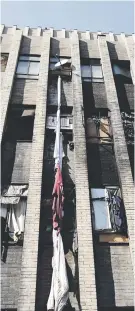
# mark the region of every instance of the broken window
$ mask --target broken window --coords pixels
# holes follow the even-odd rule
[[[103,76],[102,67],[100,63],[100,60],[98,59],[89,59],[83,60],[82,58],[81,63],[81,72],[82,80],[86,82],[92,81],[90,82],[103,82]]]
[[[5,72],[8,60],[8,58],[9,54],[1,54],[1,72]]]
[[[93,224],[94,230],[99,231],[106,231],[117,232],[125,234],[127,233],[127,226],[125,212],[122,198],[120,188],[118,187],[106,187],[104,188],[92,188],[91,190],[91,194],[93,210]]]
[[[128,61],[116,61],[112,63],[112,67],[114,76],[116,79],[116,80],[120,79],[119,80],[123,81],[123,83],[127,83],[128,84],[132,83],[132,80],[130,70],[130,62]]]
[[[125,112],[122,112],[121,115],[123,125],[124,129],[125,137],[128,144],[133,144],[134,142],[134,114],[132,111],[130,114]]]
[[[23,109],[19,109],[11,110],[7,119],[7,123],[2,143],[2,154],[1,158],[2,162],[2,168],[1,172],[2,184],[19,183],[27,183],[29,180],[30,161],[31,157],[32,138],[33,134],[34,115],[34,109],[27,109],[21,108]]]
[[[111,126],[110,117],[108,116],[104,116],[100,115],[100,111],[99,113],[94,115],[94,114],[89,118],[87,118],[86,123],[86,129],[87,141],[91,143],[110,143],[112,140],[112,130]]]
[[[50,62],[49,67],[51,75],[56,75],[54,76],[62,75],[60,76],[70,77],[72,76],[71,63],[71,58],[66,56],[67,57],[63,57],[60,56],[56,57],[50,57]]]
[[[16,74],[18,78],[32,78],[37,78],[39,74],[40,57],[39,55],[32,56],[28,55],[23,55],[19,57],[18,63],[16,71]]]

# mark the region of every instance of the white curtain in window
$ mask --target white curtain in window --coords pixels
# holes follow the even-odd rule
[[[125,76],[129,78],[131,78],[131,76],[130,71],[126,68],[122,68],[117,65],[114,64],[113,67],[113,71],[115,75],[121,75]]]
[[[18,64],[16,73],[19,74],[28,74],[29,62],[25,61],[27,62],[23,61],[19,61]]]
[[[92,65],[92,78],[99,78],[99,79],[103,77],[102,69],[101,65],[96,66]]]
[[[39,73],[39,67],[40,63],[38,62],[30,62],[29,68],[29,72],[28,73],[32,75],[38,75]]]
[[[91,66],[87,65],[82,65],[81,68],[81,74],[82,78],[91,78]]]
[[[21,237],[22,233],[24,233],[25,220],[26,208],[26,199],[22,199],[22,197],[18,204],[14,205],[10,205],[10,209],[8,217],[8,223],[9,233],[10,237],[14,239],[14,241],[16,241]]]
[[[111,229],[111,224],[110,220],[109,209],[108,202],[105,200],[93,200],[94,218],[94,229],[96,230],[100,230]],[[93,189],[95,188],[91,189],[91,193],[92,199],[99,198],[107,198],[107,193],[106,189]]]

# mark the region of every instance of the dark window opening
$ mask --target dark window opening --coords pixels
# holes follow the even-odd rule
[[[99,82],[99,83],[104,81],[103,76],[102,66],[100,62],[100,59],[81,59],[81,71],[82,81],[85,82]]]
[[[14,108],[9,111],[9,114],[7,120],[7,124],[5,129],[4,140],[13,141],[32,141],[33,129],[34,123],[35,107],[31,108],[27,107],[29,108]]]
[[[20,55],[18,61],[16,72],[17,79],[18,78],[28,78],[32,79],[36,78],[37,79],[39,74],[40,58],[40,56],[38,55]]]
[[[1,54],[1,72],[5,72],[8,60],[9,54],[3,54],[5,53]]]
[[[34,118],[34,109],[17,109],[14,111],[9,111],[9,115],[8,115],[4,134],[2,143],[1,162],[2,162],[1,179],[2,185],[14,183],[22,184],[23,183],[28,183],[29,181],[30,162],[31,158],[31,152],[33,132]]]
[[[114,61],[116,62],[112,62],[112,67],[114,76],[116,83],[120,81],[123,83],[128,84],[132,84],[132,81],[130,69],[130,61]]]
[[[113,184],[119,186],[119,181],[116,163],[113,147],[113,144],[105,144],[87,143],[87,158],[88,164],[89,184],[94,188],[101,188],[104,186],[109,186]]]
[[[133,179],[134,181],[134,145],[128,144],[127,146],[129,158],[131,169]]]

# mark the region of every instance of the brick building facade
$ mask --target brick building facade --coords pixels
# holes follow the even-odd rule
[[[63,238],[69,284],[69,303],[66,310],[99,311],[125,311],[133,310],[134,302],[134,219],[133,184],[133,131],[134,109],[134,35],[86,32],[35,28],[26,27],[22,29],[1,25],[1,114],[2,174],[1,179],[2,191],[8,186],[27,186],[28,194],[25,198],[27,206],[24,235],[23,240],[15,242],[9,236],[5,219],[1,218],[2,222],[1,306],[3,311],[45,311],[50,288],[52,271],[51,264],[52,255],[51,220],[51,202],[54,177],[54,161],[53,157],[54,143],[54,126],[57,108],[57,75],[51,70],[56,54],[61,58],[68,59],[72,66],[72,77],[61,77],[61,126],[65,156],[63,160],[63,174],[65,198],[63,228]],[[105,199],[106,193],[114,193],[113,190],[121,192],[120,214],[123,210],[120,222],[120,226],[116,226],[110,207],[109,199]],[[72,246],[74,232],[77,226],[78,252],[74,252]]]

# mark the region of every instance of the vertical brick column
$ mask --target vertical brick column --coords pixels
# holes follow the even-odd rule
[[[114,148],[119,177],[122,191],[125,208],[126,212],[128,227],[128,231],[130,243],[130,249],[131,253],[132,263],[134,263],[134,214],[135,216],[134,209],[134,198],[133,200],[134,192],[133,181],[132,177],[131,170],[128,153],[125,138],[121,117],[118,99],[112,70],[107,43],[105,37],[100,36],[102,37],[98,37],[99,50],[100,54],[106,91],[108,107],[111,113],[111,120],[113,132]]]
[[[36,280],[37,276],[37,270],[38,248],[39,231],[40,211],[41,196],[42,180],[43,158],[44,147],[45,129],[46,112],[47,100],[48,76],[49,57],[50,47],[50,37],[49,33],[43,36],[42,39],[41,56],[39,77],[37,90],[36,111],[35,116],[33,138],[32,149],[30,171],[29,186],[27,208],[25,226],[24,240],[22,258],[22,262],[20,284],[20,289],[18,305],[18,311],[34,311],[35,309]]]
[[[11,49],[10,52],[6,70],[4,77],[2,81],[1,98],[1,126],[0,141],[1,141],[4,129],[7,113],[9,103],[11,95],[15,72],[18,59],[18,57],[21,41],[22,35],[22,31],[20,30],[15,30],[14,32]]]
[[[95,281],[95,270],[93,248],[93,239],[92,232],[91,213],[90,208],[89,189],[87,163],[86,143],[85,136],[85,131],[82,120],[82,108],[83,104],[82,87],[81,75],[80,66],[80,58],[79,43],[78,36],[75,30],[71,38],[71,52],[72,62],[73,66],[75,66],[77,74],[72,75],[73,102],[73,108],[74,140],[75,146],[74,155],[75,173],[76,195],[76,215],[77,219],[78,241],[78,251],[79,277],[80,297],[81,311],[93,311],[97,310],[96,286]]]
[[[131,35],[128,37],[126,37],[124,33],[121,33],[121,36],[124,42],[127,52],[129,60],[130,60],[131,74],[134,85],[135,83],[135,77],[134,73],[135,69],[135,62],[134,60],[135,56],[134,52],[135,54],[135,45],[132,35]]]

